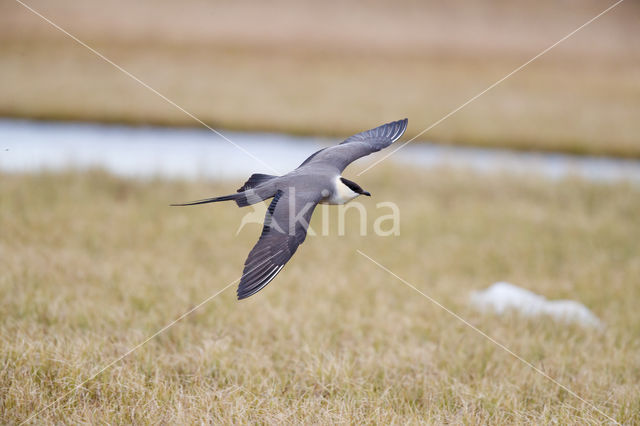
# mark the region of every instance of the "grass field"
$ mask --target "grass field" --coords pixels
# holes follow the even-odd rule
[[[358,181],[375,195],[366,201],[371,211],[379,201],[395,201],[401,209],[401,236],[393,237],[360,236],[352,219],[346,236],[309,237],[292,261],[266,289],[244,302],[235,301],[234,286],[31,421],[35,423],[400,423],[517,423],[598,424],[606,419],[356,253],[359,248],[622,423],[640,423],[640,324],[639,189],[626,184],[597,185],[571,179],[557,182],[499,176],[480,176],[445,170],[426,172],[394,169],[386,165]],[[168,203],[231,191],[239,182],[220,184],[163,181],[135,182],[96,173],[0,175],[0,424],[19,423],[60,396],[166,324],[239,277],[242,264],[261,227],[253,224],[234,236],[243,212],[229,204],[169,209]],[[551,298],[572,298],[585,304],[608,325],[603,332],[548,320],[481,314],[468,308],[468,294],[504,279]],[[331,268],[318,269],[318,262],[334,262]],[[402,185],[410,180],[412,193]]]
[[[175,3],[155,0],[98,2],[30,0],[26,2],[206,122],[220,128],[344,136],[399,117],[409,117],[408,137],[415,135],[606,8],[602,1],[573,0],[560,3],[553,1],[413,2],[297,2],[289,0],[270,2],[208,2],[197,0]],[[628,0],[422,137],[440,142],[640,157],[640,45],[635,42],[640,36],[638,3]],[[0,116],[197,126],[196,122],[88,51],[15,2],[0,4]]]

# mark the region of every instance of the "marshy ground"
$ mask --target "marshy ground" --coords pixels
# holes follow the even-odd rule
[[[393,237],[360,236],[356,215],[348,216],[347,235],[339,237],[334,226],[326,237],[309,237],[277,279],[258,295],[238,303],[231,288],[34,419],[40,422],[172,423],[227,422],[364,423],[368,422],[487,423],[599,423],[606,419],[356,253],[360,249],[622,423],[640,422],[639,296],[640,195],[637,187],[624,184],[600,185],[571,179],[559,181],[468,174],[464,172],[401,170],[386,165],[360,178],[375,198],[364,200],[373,215],[377,201],[396,201],[401,211],[401,235]],[[234,235],[244,211],[230,204],[170,209],[170,202],[229,192],[238,184],[174,181],[128,181],[97,172],[77,174],[2,175],[0,189],[0,304],[1,324],[0,401],[3,423],[18,423],[60,396],[166,324],[239,277],[243,261],[261,228],[250,224]],[[476,312],[468,306],[468,294],[500,280],[508,280],[552,299],[565,298],[581,301],[607,324],[603,331],[558,323],[546,318],[501,317]],[[318,211],[312,224],[320,227]]]

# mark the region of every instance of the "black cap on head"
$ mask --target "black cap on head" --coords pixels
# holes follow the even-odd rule
[[[363,195],[370,196],[372,195],[368,192],[363,190],[358,184],[343,177],[340,177],[341,181],[354,192]]]

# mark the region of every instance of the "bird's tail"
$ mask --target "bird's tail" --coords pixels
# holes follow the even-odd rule
[[[228,195],[199,200],[194,201],[186,203],[179,203],[171,204],[171,206],[188,206],[209,203],[223,201],[236,200],[240,194],[231,194],[233,195]]]
[[[232,200],[235,201],[238,207],[244,207],[255,204],[269,198],[273,197],[273,193],[261,194],[252,189],[234,194],[193,201],[192,202],[171,204],[171,206],[188,206],[224,201],[228,201]]]
[[[233,200],[240,207],[252,205],[265,200],[274,196],[275,192],[275,188],[264,184],[278,177],[276,176],[261,174],[253,174],[242,187],[238,189],[238,193],[234,194],[211,198],[199,200],[191,202],[179,204],[171,204],[171,206],[188,206],[216,202]]]

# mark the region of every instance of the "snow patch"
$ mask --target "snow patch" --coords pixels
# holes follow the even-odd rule
[[[546,315],[556,320],[576,323],[588,327],[602,328],[603,324],[592,312],[581,303],[571,300],[548,300],[544,297],[527,290],[506,282],[497,282],[485,290],[472,293],[471,304],[481,311],[492,310],[500,315],[510,311],[515,311],[528,317]]]

